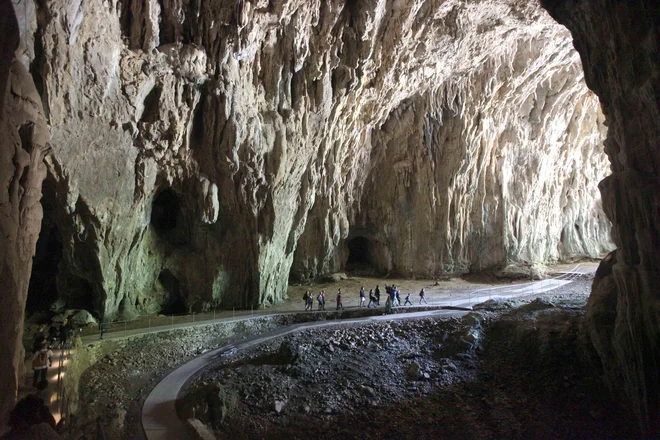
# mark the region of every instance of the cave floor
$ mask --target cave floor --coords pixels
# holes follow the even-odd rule
[[[634,427],[609,396],[594,365],[584,359],[584,348],[579,336],[579,323],[592,281],[585,278],[534,301],[528,299],[483,304],[476,315],[471,314],[462,319],[425,318],[310,330],[272,340],[259,346],[224,357],[192,382],[182,394],[179,412],[183,419],[195,417],[214,429],[219,438],[307,439],[456,438],[462,439],[515,438],[563,439],[568,438],[630,438],[635,436]]]

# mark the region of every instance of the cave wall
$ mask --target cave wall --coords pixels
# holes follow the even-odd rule
[[[21,43],[18,23],[10,0],[1,0],[0,5],[0,114],[0,205],[0,331],[3,342],[3,352],[0,358],[0,427],[5,425],[8,413],[16,401],[18,385],[24,369],[23,365],[24,351],[22,342],[25,307],[32,263],[42,218],[42,208],[40,203],[42,182],[46,174],[46,167],[43,161],[49,150],[49,132],[39,96],[30,74],[19,60]]]
[[[338,239],[321,248],[317,237],[332,236],[333,218],[326,206],[314,210],[297,250],[293,273],[301,278],[342,269],[349,256],[347,243],[356,236],[368,238],[372,251],[369,259],[376,272],[412,277],[429,277],[495,268],[511,263],[564,261],[582,257],[598,258],[612,249],[609,223],[602,209],[596,186],[609,172],[602,144],[606,132],[597,97],[585,87],[581,65],[569,39],[560,39],[552,32],[539,32],[513,43],[507,52],[490,58],[468,73],[454,75],[437,88],[406,100],[392,112],[382,126],[372,131],[360,154],[365,163],[354,172],[361,183],[354,188],[354,201],[347,215],[349,227],[339,233]]]
[[[598,201],[587,195],[576,195],[602,174],[602,160],[593,156],[599,131],[593,98],[579,91],[578,59],[565,52],[571,36],[534,3],[511,0],[489,0],[478,3],[432,0],[346,2],[313,0],[173,2],[150,0],[49,0],[37,3],[26,0],[26,8],[17,8],[34,44],[21,55],[42,94],[56,152],[49,165],[47,200],[63,246],[56,283],[62,298],[72,303],[85,296],[96,313],[129,320],[142,313],[157,313],[183,301],[189,311],[275,302],[284,297],[290,272],[306,276],[338,270],[346,260],[346,238],[378,220],[379,264],[409,275],[422,259],[440,250],[440,256],[420,265],[418,275],[485,267],[511,259],[548,260],[594,254],[606,244],[607,224],[597,221]],[[496,158],[508,150],[517,151],[523,164],[533,147],[552,142],[532,166],[541,169],[557,157],[574,169],[582,161],[594,162],[590,174],[567,184],[550,179],[545,190],[528,175],[529,186],[510,197],[514,184],[497,189],[495,176],[480,175],[479,164],[491,163],[491,174],[515,165],[512,159]],[[425,162],[418,186],[405,189],[413,198],[407,216],[428,204],[428,187],[437,194],[432,215],[412,221],[383,213],[386,205],[399,202],[403,189],[376,172],[376,167],[393,168],[403,155],[420,163],[429,149],[441,162],[435,167]],[[153,222],[153,206],[165,190],[174,194],[173,227],[163,229]],[[545,222],[525,224],[527,213],[547,215],[557,237],[544,243],[538,230],[528,238],[522,228],[542,228]],[[519,124],[514,113],[485,115],[501,102],[514,102],[532,111]],[[573,114],[578,122],[568,122],[552,102],[568,103],[573,96],[580,104]],[[543,76],[518,92],[502,92],[514,76],[522,83],[530,76]],[[479,198],[488,199],[497,215],[478,214]],[[552,67],[546,73],[544,64],[526,65],[522,57],[538,55]],[[542,201],[544,191],[562,187],[564,198]],[[399,236],[398,228],[415,229],[413,240]],[[477,187],[463,198],[458,190],[467,184]],[[410,173],[409,166],[397,166],[398,179]],[[585,233],[581,238],[568,226],[577,222]],[[536,105],[538,93],[549,106],[547,111]],[[564,227],[568,231],[565,245],[557,243]],[[444,131],[452,131],[453,142],[440,139]],[[485,260],[479,250],[492,249],[493,255]],[[565,76],[558,73],[561,63],[569,63]],[[455,148],[451,162],[440,156]],[[433,236],[433,244],[420,243],[425,235]],[[480,226],[465,226],[487,216]],[[463,114],[471,120],[463,127]]]
[[[598,351],[611,387],[623,397],[638,417],[642,431],[650,437],[660,434],[660,282],[660,139],[660,5],[656,2],[639,0],[623,1],[577,1],[547,0],[542,3],[555,19],[570,30],[584,67],[586,83],[600,98],[608,129],[605,151],[611,163],[612,174],[599,183],[604,209],[612,224],[612,238],[618,248],[614,256],[602,262],[588,309],[588,325],[592,341]]]

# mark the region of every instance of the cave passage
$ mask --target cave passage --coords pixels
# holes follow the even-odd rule
[[[168,295],[168,298],[160,310],[160,314],[167,315],[179,315],[188,313],[188,308],[181,293],[180,284],[179,280],[168,270],[166,269],[159,274],[158,280]]]
[[[165,233],[174,230],[177,225],[177,218],[179,210],[179,199],[175,192],[169,188],[160,192],[155,198],[152,206],[151,223],[158,232]]]
[[[363,270],[367,269],[369,270],[373,269],[371,258],[371,250],[372,246],[369,240],[362,236],[358,236],[346,242],[349,251],[349,255],[345,265],[345,271]]]
[[[26,306],[26,313],[31,314],[37,312],[48,311],[53,303],[57,300],[59,296],[56,281],[59,264],[62,258],[62,240],[59,231],[48,214],[48,210],[44,210],[44,215],[41,229],[37,243],[28,290]]]

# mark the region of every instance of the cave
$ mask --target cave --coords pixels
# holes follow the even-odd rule
[[[345,265],[345,270],[349,272],[356,271],[364,272],[367,271],[373,271],[374,269],[372,261],[372,244],[366,237],[358,236],[347,241],[348,255]]]
[[[58,266],[62,258],[62,240],[59,232],[56,226],[45,210],[46,214],[44,217],[36,246],[35,255],[33,259],[32,269],[26,305],[26,313],[31,314],[37,312],[47,312],[53,304],[59,297],[57,285]]]
[[[170,188],[166,188],[157,194],[152,204],[151,219],[151,224],[158,233],[165,234],[174,230],[177,226],[177,221],[180,211],[179,202],[179,198],[175,192]]]
[[[67,307],[86,308],[111,318],[138,303],[140,313],[176,314],[235,303],[251,309],[280,306],[297,284],[323,276],[335,281],[343,271],[402,275],[407,281],[453,279],[469,273],[550,266],[579,259],[602,260],[585,306],[571,310],[576,339],[588,344],[593,370],[636,421],[639,436],[654,437],[660,434],[660,332],[657,287],[660,283],[660,153],[660,81],[660,4],[647,0],[490,0],[467,2],[458,0],[308,1],[304,0],[180,2],[124,0],[110,8],[101,0],[85,0],[85,8],[56,0],[51,2],[1,2],[0,126],[7,135],[0,139],[0,209],[0,307],[3,311],[0,336],[11,345],[0,364],[0,416],[7,415],[20,383],[23,330],[34,326],[25,316],[47,311],[56,298],[65,298]],[[56,223],[41,183],[46,175],[61,204]],[[379,394],[367,385],[358,394]]]
[[[160,314],[167,315],[182,315],[190,312],[183,297],[180,286],[180,281],[168,270],[162,270],[158,277],[158,281],[166,293],[166,298],[160,310]]]

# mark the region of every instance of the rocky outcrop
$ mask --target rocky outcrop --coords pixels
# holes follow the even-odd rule
[[[367,262],[380,270],[415,276],[465,272],[517,261],[535,262],[596,255],[610,248],[608,224],[600,213],[599,201],[590,188],[606,173],[606,163],[599,149],[602,127],[595,98],[584,88],[577,56],[570,49],[570,35],[535,4],[513,0],[470,2],[430,0],[343,2],[314,0],[178,2],[95,0],[71,2],[48,0],[35,9],[35,48],[25,53],[47,109],[56,150],[45,189],[48,223],[62,250],[55,281],[66,308],[86,308],[109,317],[131,318],[143,313],[176,312],[277,302],[285,295],[289,274],[299,278],[340,271],[349,263],[351,240],[361,236]]]
[[[660,306],[657,287],[660,282],[660,166],[660,113],[657,108],[660,101],[660,62],[657,56],[660,39],[660,7],[657,3],[638,0],[628,1],[579,1],[545,0],[544,5],[554,17],[572,32],[576,48],[582,57],[587,85],[599,96],[608,126],[605,150],[611,162],[612,174],[600,183],[605,212],[612,223],[612,237],[618,248],[615,259],[601,262],[602,277],[594,285],[594,299],[590,305],[590,332],[599,352],[612,387],[627,398],[639,419],[643,432],[657,436],[660,431]],[[616,303],[616,311],[612,314],[602,314],[603,307],[597,302]]]
[[[0,26],[3,30],[0,37],[0,137],[0,308],[2,315],[0,322],[0,334],[4,340],[3,353],[0,357],[0,427],[6,423],[8,412],[16,401],[19,379],[23,370],[24,349],[22,344],[25,306],[32,263],[42,218],[41,189],[46,170],[43,160],[49,149],[49,132],[42,109],[41,101],[30,75],[14,54],[19,46],[19,32],[18,25],[9,0],[0,2]]]

